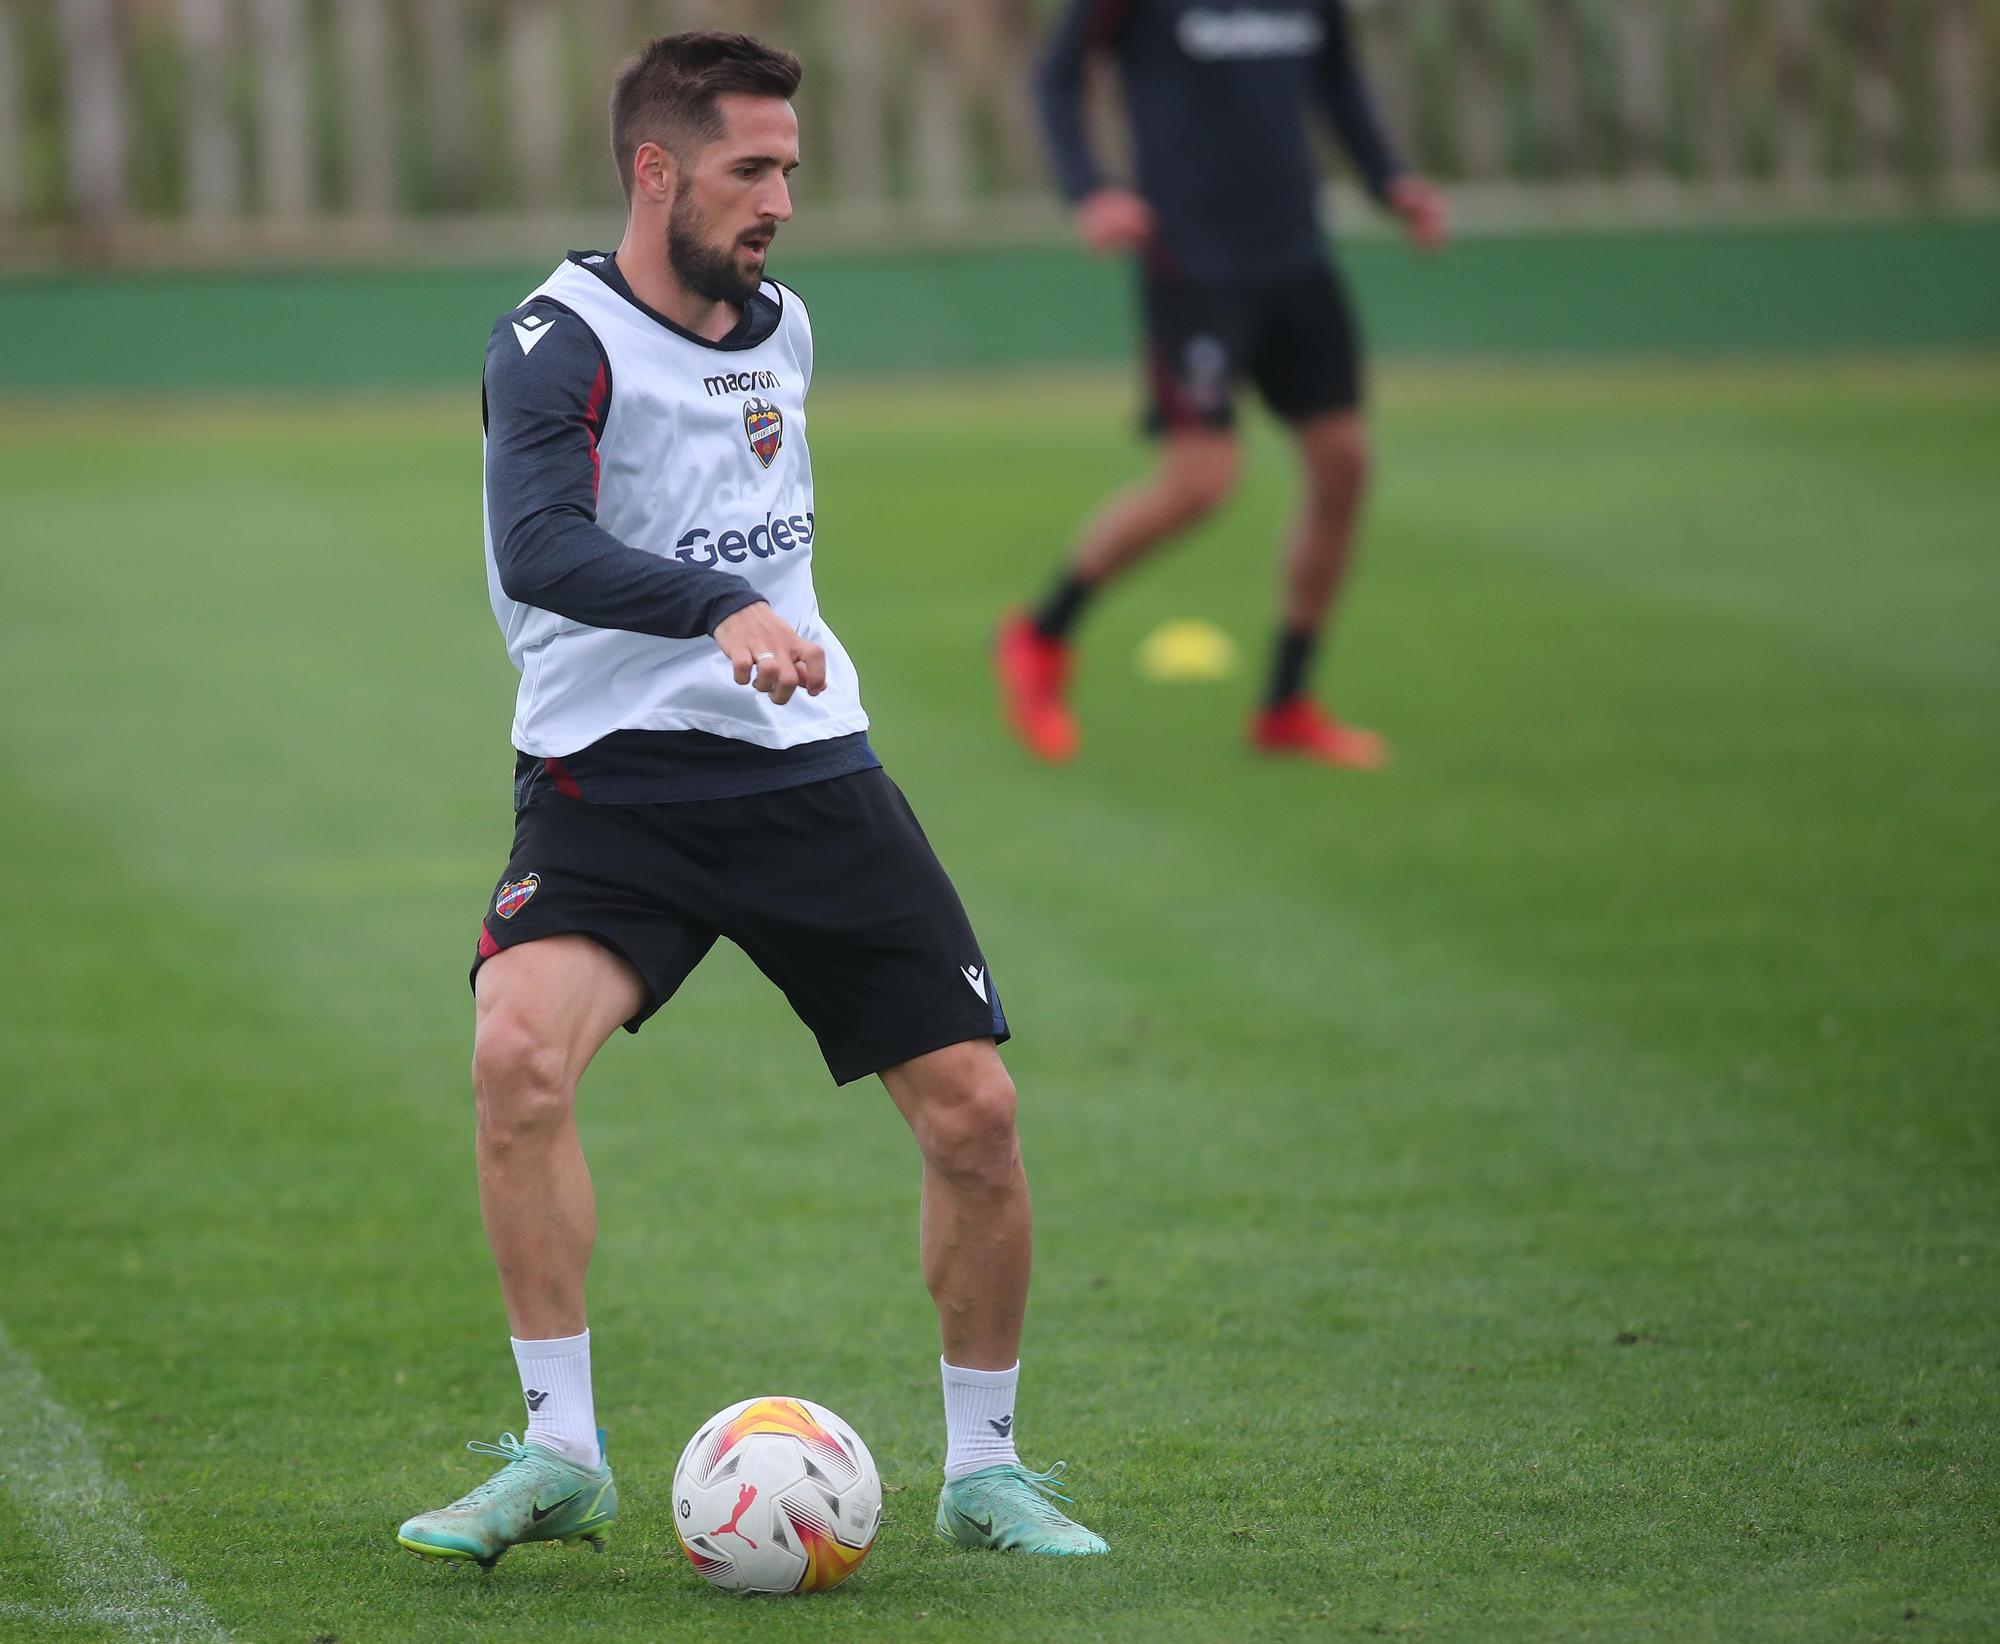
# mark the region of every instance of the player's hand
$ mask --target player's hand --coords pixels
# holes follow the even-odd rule
[[[736,683],[767,693],[775,706],[785,704],[801,686],[809,696],[818,696],[826,687],[826,666],[824,648],[799,636],[767,603],[759,602],[733,613],[717,626],[711,637],[732,663]]]
[[[1151,206],[1134,191],[1118,187],[1105,187],[1086,195],[1075,207],[1074,218],[1079,236],[1086,248],[1098,254],[1111,254],[1138,249],[1151,241],[1155,232],[1156,218]]]
[[[1449,237],[1449,210],[1446,197],[1434,184],[1420,177],[1402,176],[1391,182],[1387,192],[1387,204],[1401,222],[1408,238],[1419,251],[1433,252],[1445,245]]]

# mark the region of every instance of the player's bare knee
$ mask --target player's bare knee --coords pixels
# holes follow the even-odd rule
[[[570,1122],[573,1110],[573,1092],[565,1086],[542,1083],[497,1084],[481,1082],[477,1087],[477,1121],[479,1138],[483,1146],[504,1151],[551,1136]]]
[[[1307,497],[1311,506],[1331,510],[1348,510],[1367,483],[1373,461],[1371,444],[1366,428],[1357,420],[1343,420],[1314,440],[1308,465]]]
[[[1184,522],[1192,522],[1211,512],[1227,500],[1235,485],[1238,467],[1238,457],[1234,442],[1215,441],[1187,450],[1176,450],[1163,472],[1163,479]]]
[[[565,1047],[512,1011],[492,1011],[480,1023],[475,1039],[473,1076],[479,1124],[483,1137],[503,1145],[535,1132],[554,1128],[567,1120],[573,1098]]]
[[[934,1169],[958,1184],[985,1189],[1003,1187],[1014,1179],[1019,1165],[1015,1086],[997,1059],[991,1065],[957,1083],[933,1105],[921,1137],[926,1158]]]
[[[1234,471],[1214,474],[1205,474],[1194,480],[1182,496],[1184,514],[1188,523],[1192,523],[1215,511],[1226,501],[1234,487]]]

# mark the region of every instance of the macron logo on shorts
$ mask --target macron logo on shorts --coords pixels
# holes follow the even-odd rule
[[[973,966],[961,966],[960,969],[965,979],[983,1002],[990,1002],[985,974],[983,967]]]

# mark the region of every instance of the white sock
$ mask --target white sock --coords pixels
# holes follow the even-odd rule
[[[941,1359],[948,1448],[943,1472],[947,1482],[995,1465],[1018,1462],[1012,1425],[1020,1364],[1004,1371],[959,1368]]]
[[[589,1330],[564,1338],[524,1340],[510,1337],[529,1414],[524,1441],[542,1446],[583,1466],[596,1468],[601,1460],[591,1382]]]

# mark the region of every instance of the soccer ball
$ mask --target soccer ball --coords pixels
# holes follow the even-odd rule
[[[711,1585],[739,1593],[811,1593],[836,1587],[860,1565],[874,1542],[881,1517],[882,1487],[872,1456],[853,1429],[830,1410],[801,1398],[758,1397],[732,1405],[706,1421],[688,1443],[676,1467],[673,1486],[674,1521],[686,1556]]]

